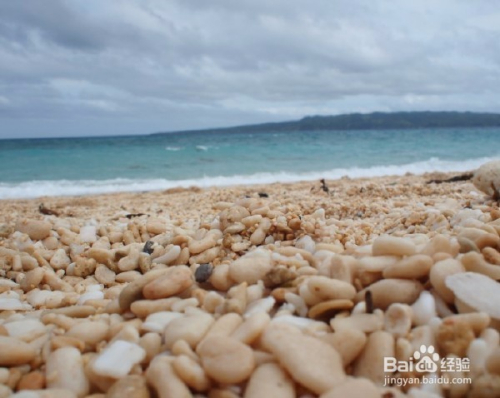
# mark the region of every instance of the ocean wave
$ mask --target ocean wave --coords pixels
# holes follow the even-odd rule
[[[211,149],[219,149],[219,147],[218,146],[204,145],[198,145],[194,148],[198,151],[204,151],[202,152],[209,151]]]
[[[179,151],[183,149],[182,147],[172,147],[168,146],[164,148],[168,151]]]
[[[461,172],[473,170],[486,162],[498,158],[485,158],[469,159],[461,161],[448,161],[432,158],[427,160],[403,165],[393,165],[375,166],[364,168],[357,167],[349,168],[338,168],[331,170],[302,173],[285,172],[263,173],[248,175],[218,176],[207,176],[197,179],[173,180],[159,179],[136,180],[123,178],[107,180],[59,180],[55,181],[41,180],[16,183],[0,183],[0,199],[33,198],[43,196],[73,196],[127,191],[131,192],[161,190],[171,188],[197,186],[203,188],[214,186],[223,186],[261,184],[280,182],[285,183],[289,182],[317,180],[322,178],[331,179],[336,179],[346,176],[353,178],[374,177],[393,175],[403,175],[407,173],[420,174],[436,171],[447,172]]]

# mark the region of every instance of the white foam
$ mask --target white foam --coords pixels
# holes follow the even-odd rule
[[[336,179],[346,176],[353,178],[386,176],[387,175],[403,175],[407,173],[419,174],[436,171],[447,172],[461,172],[474,170],[487,161],[494,160],[494,158],[481,158],[458,161],[445,161],[434,157],[428,160],[402,165],[395,165],[375,166],[364,168],[357,167],[349,168],[337,168],[332,170],[301,173],[282,172],[268,173],[259,173],[251,175],[216,176],[212,177],[208,176],[198,179],[173,180],[161,179],[134,180],[130,179],[92,180],[71,181],[67,180],[59,180],[55,181],[41,180],[18,183],[0,183],[0,199],[29,198],[44,196],[70,196],[129,191],[141,191],[162,190],[171,188],[197,186],[203,188],[214,186],[228,186],[237,185],[266,184],[278,182],[289,182],[317,180],[322,178],[331,179]]]
[[[197,145],[199,146],[196,146],[196,149],[200,151],[208,151],[209,147],[201,145]]]
[[[168,146],[164,148],[168,151],[179,151],[183,148],[181,147],[172,147]]]

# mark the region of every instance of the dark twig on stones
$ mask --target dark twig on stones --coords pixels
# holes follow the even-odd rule
[[[59,212],[55,210],[50,209],[46,207],[45,206],[42,202],[39,206],[39,212],[42,214],[48,215],[52,215],[59,216]]]
[[[263,192],[259,192],[258,195],[260,198],[268,198],[269,196],[267,193]]]
[[[491,187],[493,191],[493,197],[492,195],[493,200],[498,201],[500,201],[500,193],[499,191],[493,183],[492,181],[491,186]]]
[[[329,188],[328,187],[326,184],[325,179],[321,179],[320,181],[322,185],[321,188],[323,191],[328,193],[329,192]]]
[[[139,217],[147,214],[143,213],[133,213],[131,214],[127,214],[125,217],[129,219],[136,217]]]
[[[365,299],[366,313],[370,314],[373,313],[374,308],[373,301],[372,292],[369,290],[367,290],[365,294]]]
[[[464,181],[467,181],[473,178],[473,173],[466,173],[464,174],[452,177],[448,179],[441,179],[443,180],[437,179],[427,181],[427,184],[436,183],[434,184],[448,183]]]

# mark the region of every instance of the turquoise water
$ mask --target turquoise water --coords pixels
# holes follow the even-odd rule
[[[199,133],[122,137],[42,139],[0,141],[0,198],[17,198],[47,195],[73,195],[106,192],[148,190],[193,185],[204,186],[297,181],[321,178],[338,178],[345,175],[353,177],[426,172],[431,171],[466,171],[477,167],[485,161],[500,157],[500,128],[479,128],[472,129],[373,130],[365,131],[308,131],[284,133]]]

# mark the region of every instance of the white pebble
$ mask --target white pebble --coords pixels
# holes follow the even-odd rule
[[[104,293],[101,291],[90,291],[90,292],[82,294],[79,299],[78,301],[78,305],[82,305],[83,304],[88,300],[100,300],[104,298]]]
[[[92,243],[96,242],[97,238],[96,233],[96,227],[94,226],[89,225],[87,226],[81,227],[80,232],[80,238],[83,243]]]
[[[251,303],[247,308],[243,316],[246,319],[256,313],[260,312],[264,312],[269,313],[277,301],[271,296],[265,298],[257,300]]]
[[[18,299],[12,298],[0,298],[0,311],[9,310],[15,310],[13,311],[22,310],[29,310],[33,308],[30,305],[23,303]]]
[[[170,322],[185,315],[183,313],[168,311],[163,311],[155,313],[149,315],[141,326],[142,330],[150,332],[162,333]]]
[[[143,348],[136,344],[121,340],[117,340],[110,344],[99,356],[92,365],[94,372],[99,375],[115,378],[120,378],[127,375],[135,364],[140,363],[145,357],[146,353]]]
[[[413,323],[418,326],[427,325],[433,317],[437,316],[436,309],[436,305],[434,297],[428,291],[423,291],[420,295],[416,302],[411,306],[413,311]]]

